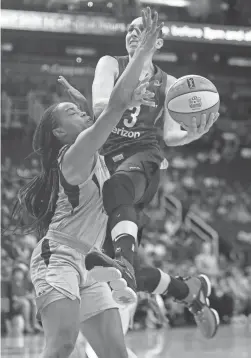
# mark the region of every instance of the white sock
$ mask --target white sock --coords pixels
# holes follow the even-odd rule
[[[167,291],[169,285],[171,281],[171,280],[170,276],[166,273],[159,269],[161,275],[160,280],[158,285],[152,293],[155,294],[162,294],[166,291]]]

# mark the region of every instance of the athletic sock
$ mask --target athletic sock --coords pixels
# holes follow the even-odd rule
[[[187,297],[189,293],[189,289],[186,283],[183,281],[174,277],[170,276],[170,282],[167,288],[166,292],[164,292],[164,296],[166,294],[170,295],[174,298],[178,300],[182,300],[186,298]]]
[[[133,206],[121,206],[113,212],[109,219],[109,227],[111,231],[111,235],[115,251],[115,253],[119,249],[122,256],[132,265],[134,260],[134,254],[137,250],[137,238],[138,230],[137,219],[137,215],[135,210]]]
[[[136,277],[138,289],[139,291],[158,294],[162,294],[167,289],[168,283],[168,276],[167,278],[167,282],[163,284],[163,279],[160,270],[154,267],[148,266],[141,266],[137,265],[135,273],[136,273]]]
[[[189,290],[187,285],[184,281],[175,278],[166,273],[159,269],[153,267],[147,266],[149,267],[143,267],[139,268],[136,272],[136,276],[138,288],[139,291],[144,291],[155,294],[167,295],[167,294],[178,300],[181,300],[187,297]]]

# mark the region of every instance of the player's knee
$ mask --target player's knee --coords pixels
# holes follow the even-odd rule
[[[120,344],[120,342],[116,341],[116,342],[113,348],[111,353],[111,357],[118,358],[128,358],[128,355],[127,350],[124,344]]]
[[[116,337],[112,336],[111,339],[106,340],[106,341],[105,345],[102,345],[103,353],[104,354],[102,358],[107,358],[105,357],[114,358],[128,358],[128,355],[126,347],[124,341],[124,337],[122,333],[120,338],[116,333]]]
[[[122,330],[120,314],[115,308],[111,310],[107,310],[103,312],[102,320],[101,320],[99,328],[99,337],[100,351],[101,353],[100,358],[128,358],[128,356],[124,338],[123,330]]]
[[[103,201],[104,207],[108,215],[109,215],[116,209],[120,206],[124,205],[126,206],[133,205],[134,199],[134,186],[132,181],[126,174],[116,173],[109,179],[104,183],[103,190]]]
[[[46,345],[47,350],[49,355],[47,356],[62,358],[67,358],[70,356],[74,349],[77,337],[77,334],[72,334],[74,333],[70,330],[66,329],[63,329],[59,331],[55,337],[52,336],[47,340]]]

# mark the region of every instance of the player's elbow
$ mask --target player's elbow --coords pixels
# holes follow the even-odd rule
[[[99,101],[95,103],[94,102],[93,109],[94,115],[96,119],[98,118],[107,106],[107,105],[109,101],[109,99],[104,99]]]

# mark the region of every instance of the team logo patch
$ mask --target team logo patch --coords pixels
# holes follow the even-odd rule
[[[130,166],[129,169],[132,170],[140,170],[141,172],[141,168],[137,166]]]
[[[194,89],[195,87],[194,79],[193,78],[189,78],[188,77],[187,82],[189,89]]]
[[[118,154],[120,155],[117,155],[113,157],[112,158],[114,162],[117,162],[124,159],[124,158],[123,154]]]
[[[189,104],[190,108],[194,109],[198,109],[201,108],[202,104],[202,101],[200,97],[194,96],[193,97],[189,99]]]

